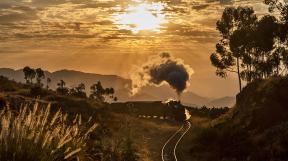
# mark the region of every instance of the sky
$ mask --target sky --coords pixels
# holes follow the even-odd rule
[[[235,95],[238,91],[236,75],[231,75],[226,79],[218,78],[215,74],[215,68],[210,64],[209,56],[215,49],[215,45],[220,38],[215,26],[216,21],[220,18],[224,8],[231,6],[252,6],[258,15],[267,14],[267,7],[259,0],[0,0],[0,67],[6,67],[18,69],[28,65],[32,67],[39,67],[52,71],[63,69],[69,69],[101,74],[113,74],[129,78],[134,67],[143,64],[152,56],[164,52],[168,52],[175,57],[181,59],[193,68],[194,72],[190,80],[189,90],[206,97],[219,97]]]

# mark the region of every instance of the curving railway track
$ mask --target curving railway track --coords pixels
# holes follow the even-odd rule
[[[184,137],[191,127],[191,123],[188,121],[186,121],[170,138],[166,141],[162,148],[161,154],[162,160],[163,161],[180,161],[177,157],[177,147],[180,142],[182,139]]]

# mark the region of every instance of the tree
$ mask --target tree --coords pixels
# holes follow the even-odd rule
[[[99,101],[104,102],[107,97],[113,100],[114,98],[114,96],[113,96],[115,92],[113,88],[103,88],[103,87],[100,81],[96,82],[98,83],[92,85],[90,88],[91,92],[90,97],[91,99],[95,99]]]
[[[265,0],[265,3],[270,6],[270,13],[277,9],[281,15],[277,17],[273,14],[262,16],[259,20],[255,14],[253,8],[245,7],[237,7],[239,8],[230,7],[226,8],[223,13],[221,19],[217,23],[217,29],[220,33],[222,38],[216,45],[216,52],[211,54],[210,58],[212,65],[216,67],[216,75],[225,78],[227,77],[227,72],[237,73],[240,92],[242,88],[242,81],[251,82],[257,79],[266,79],[272,76],[284,75],[288,74],[288,1],[276,0]]]
[[[230,49],[232,52],[239,56],[238,58],[237,65],[237,69],[238,79],[242,79],[246,81],[251,82],[252,81],[253,73],[252,68],[253,64],[252,61],[252,57],[253,57],[251,53],[253,44],[252,46],[251,40],[253,39],[254,33],[254,25],[253,27],[249,27],[241,28],[237,30],[236,29],[232,35],[231,35],[229,43]],[[241,59],[241,64],[240,64],[239,59]],[[240,65],[242,69],[240,72]]]
[[[86,91],[85,90],[85,84],[83,83],[81,83],[76,87],[77,91],[82,92]]]
[[[270,76],[276,74],[277,76],[279,72],[280,58],[279,53],[274,50],[276,46],[275,42],[276,38],[276,31],[278,30],[278,26],[277,21],[275,17],[270,15],[266,15],[258,21],[254,38],[255,42],[255,59],[254,61],[255,67],[258,72],[259,76],[257,76],[261,79],[264,79],[269,77]]]
[[[70,88],[69,94],[76,97],[84,98],[88,97],[86,95],[85,88],[85,84],[81,83],[78,85],[78,86],[71,89]]]
[[[105,90],[102,86],[101,82],[99,80],[97,83],[92,85],[90,88],[91,91],[90,98],[100,100],[98,101],[104,102],[105,100],[104,96],[103,95],[105,94]]]
[[[26,81],[26,83],[29,83],[30,77],[29,78],[29,73],[31,68],[27,66],[23,68],[24,78]]]
[[[281,51],[280,51],[282,59],[283,65],[286,69],[286,71],[287,73],[285,74],[288,74],[287,69],[288,71],[288,50],[284,48],[281,48]]]
[[[264,79],[272,75],[278,75],[279,71],[280,62],[280,58],[278,52],[274,52],[275,46],[276,30],[277,32],[278,25],[275,17],[270,15],[266,15],[259,20],[255,21],[253,25],[247,26],[248,27],[238,29],[234,31],[230,38],[230,48],[233,53],[238,53],[241,57],[241,66],[242,70],[240,73],[240,78],[245,81],[250,82],[256,79]]]
[[[52,81],[51,78],[47,77],[46,82],[46,89],[48,90],[49,89],[49,85],[51,82]]]
[[[281,0],[264,0],[264,3],[268,5],[269,7],[269,12],[271,12],[271,13],[275,11],[276,10],[278,10],[280,14],[280,17],[279,17],[282,22],[287,23],[288,21],[288,2],[284,0],[285,1]]]
[[[257,18],[255,14],[253,9],[249,7],[240,7],[236,8],[232,7],[227,7],[224,11],[221,18],[217,23],[217,30],[221,33],[222,39],[216,45],[216,52],[211,54],[210,58],[212,65],[216,67],[216,75],[225,78],[227,77],[227,72],[237,73],[239,84],[239,88],[241,92],[242,87],[241,78],[241,59],[243,59],[243,47],[238,45],[238,46],[233,44],[238,42],[239,38],[239,32],[243,29],[248,28],[254,25]],[[234,35],[234,41],[230,42],[231,39]],[[238,33],[235,33],[236,30]]]
[[[66,85],[65,81],[61,80],[59,81],[61,82],[57,83],[58,88],[56,89],[57,93],[59,93],[63,95],[67,95],[69,90],[67,90],[69,89],[65,87]]]
[[[35,79],[36,74],[35,70],[31,68],[28,66],[27,66],[23,68],[24,76],[25,81],[26,79],[26,83],[28,83],[32,84],[33,82],[34,77]]]
[[[36,77],[37,83],[40,87],[41,85],[42,87],[41,80],[45,78],[45,74],[43,70],[40,68],[38,68],[34,71],[36,72]]]
[[[274,60],[279,58],[281,61],[279,66],[282,67],[283,69],[279,69],[279,67],[277,69],[279,74],[288,74],[287,58],[288,42],[288,3],[287,1],[279,0],[264,0],[264,3],[268,5],[269,6],[269,10],[271,13],[275,12],[276,9],[279,14],[273,14],[273,16],[276,15],[280,15],[278,16],[277,17],[278,25],[278,29],[276,34],[277,38],[277,42],[276,49],[274,55]],[[274,61],[274,65],[279,63],[278,62],[280,61],[276,61],[276,64]]]

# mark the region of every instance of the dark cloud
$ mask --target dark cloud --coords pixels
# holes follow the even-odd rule
[[[220,4],[230,4],[235,2],[235,0],[207,0],[205,1],[209,3],[216,2],[220,2]],[[241,1],[242,0],[240,0],[240,1]]]
[[[200,5],[195,5],[191,7],[196,10],[201,10],[205,9],[211,5],[207,4],[198,4]]]

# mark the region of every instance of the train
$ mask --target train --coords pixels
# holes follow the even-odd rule
[[[132,102],[112,103],[109,105],[109,109],[114,111],[115,112],[126,113],[130,115],[139,116],[148,116],[152,117],[179,121],[185,121],[186,119],[185,110],[185,106],[182,105],[180,101],[168,101],[164,102],[160,101],[130,101]]]

